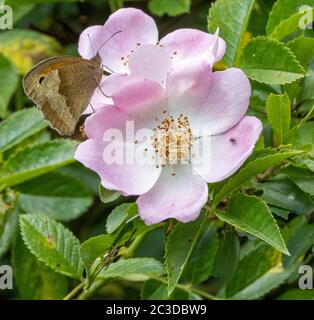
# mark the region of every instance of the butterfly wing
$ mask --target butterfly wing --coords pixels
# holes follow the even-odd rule
[[[24,91],[29,98],[37,105],[52,128],[62,135],[71,135],[74,131],[81,114],[87,107],[96,88],[101,81],[102,73],[100,62],[97,58],[90,60],[86,60],[78,57],[64,56],[50,58],[43,61],[33,68],[30,72],[26,74],[23,80]]]

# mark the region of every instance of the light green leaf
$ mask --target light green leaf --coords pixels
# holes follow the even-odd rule
[[[3,79],[0,83],[0,118],[4,118],[7,112],[7,108],[10,100],[16,89],[18,82],[18,76],[15,68],[11,62],[5,57],[1,54],[0,55],[0,79]]]
[[[239,64],[240,66],[250,78],[262,83],[277,84],[288,84],[305,76],[305,71],[289,48],[282,43],[276,40],[265,37],[256,37],[251,40],[245,48]]]
[[[0,123],[0,151],[4,152],[5,151],[13,147],[47,127],[47,123],[43,121],[42,117],[39,111],[35,108],[31,108],[25,109],[16,112],[11,115],[5,120]]]
[[[281,21],[279,25],[275,27],[275,28],[271,34],[270,37],[274,39],[281,40],[283,39],[290,34],[296,31],[301,30],[299,26],[301,20],[305,13],[303,10],[302,12],[296,13],[286,19]],[[313,22],[314,14],[314,10],[313,10],[309,12],[308,11],[309,17],[312,17],[312,21],[307,21],[308,23],[309,24]]]
[[[277,144],[280,145],[284,144],[288,141],[289,137],[291,116],[291,110],[289,96],[285,93],[284,95],[278,95],[270,94],[267,100],[266,107],[267,114],[268,120],[275,134]]]
[[[243,231],[251,234],[263,240],[278,250],[288,255],[289,253],[276,222],[272,216],[270,211],[265,202],[254,196],[247,196],[242,194],[238,194],[231,198],[226,213],[217,210],[216,214],[220,219],[230,224]]]
[[[76,218],[86,211],[93,201],[92,195],[86,187],[78,180],[68,175],[56,172],[52,172],[33,179],[17,186],[17,190],[21,193],[20,198],[20,205],[23,210],[28,213],[39,214],[44,214],[54,219],[62,221],[68,221]]]
[[[57,272],[76,279],[82,279],[83,263],[80,256],[80,244],[78,239],[67,229],[62,224],[43,215],[28,215],[21,215],[20,218],[21,233],[24,241],[29,250],[41,261]]]
[[[168,237],[166,243],[166,265],[168,276],[168,294],[170,295],[173,291],[181,276],[188,261],[199,238],[202,232],[202,228],[204,220],[206,216],[206,215],[200,217],[196,220],[192,222],[183,224],[178,222],[174,227],[171,233]]]
[[[155,259],[151,258],[131,258],[126,260],[122,259],[109,265],[109,267],[100,272],[98,278],[106,279],[110,278],[121,277],[133,281],[144,281],[150,278],[150,277],[154,277],[159,276],[165,274],[165,270],[161,262]]]
[[[128,217],[131,217],[136,215],[138,211],[136,203],[125,203],[116,207],[109,215],[106,222],[106,229],[109,234],[113,233],[115,231],[125,222]]]
[[[174,0],[170,1],[166,0],[149,0],[148,5],[149,10],[155,15],[160,16],[162,16],[166,14],[169,16],[173,17],[179,15],[190,12],[191,0]]]
[[[30,70],[34,65],[42,60],[51,56],[60,55],[63,50],[60,44],[53,38],[44,34],[35,31],[23,29],[14,29],[7,31],[2,31],[0,34],[0,53],[4,55],[15,66],[19,73],[23,74]],[[23,2],[23,6],[28,3]]]
[[[46,266],[35,257],[28,249],[25,245],[20,235],[18,236],[14,244],[12,255],[12,262],[14,273],[14,279],[21,299],[30,300],[56,300],[61,299],[67,294],[68,288],[68,281],[66,277],[53,271],[53,270]]]
[[[295,267],[287,270],[283,269],[281,262],[281,253],[266,244],[258,244],[246,254],[242,256],[235,274],[226,287],[226,296],[231,299],[258,299],[280,285],[296,271]]]
[[[232,1],[224,0],[217,0],[212,5],[209,11],[208,20],[208,25],[209,31],[214,33],[218,27],[220,30],[220,36],[227,42],[227,49],[225,54],[223,60],[228,66],[232,66],[236,65],[241,53],[243,38],[248,25],[254,2],[254,0],[236,0]]]
[[[75,161],[73,157],[76,145],[76,142],[69,140],[64,140],[60,139],[57,140],[41,143],[26,148],[10,156],[10,157],[3,165],[0,169],[0,188],[4,186],[12,186],[23,182],[40,175],[44,174],[57,168],[68,164]]]
[[[93,237],[92,237],[87,240],[81,244],[80,250],[82,259],[87,270],[89,270],[91,267],[94,261],[99,257],[104,257],[104,256],[109,250],[112,246],[114,241],[114,236],[110,235],[101,235]]]
[[[281,164],[281,162],[292,157],[303,153],[303,151],[297,151],[291,150],[293,151],[284,151],[275,153],[260,157],[248,162],[245,166],[228,180],[218,192],[215,196],[213,200],[213,206],[217,206],[218,203],[225,197],[235,190],[241,187],[241,185],[254,177],[258,174],[264,171],[270,167]]]
[[[287,19],[294,14],[298,12],[300,7],[306,5],[310,6],[314,6],[314,0],[277,0],[274,5],[270,14],[266,29],[266,35],[270,35],[281,22]]]
[[[101,184],[99,187],[99,192],[100,200],[104,203],[109,203],[114,201],[118,199],[121,195],[120,193],[116,191],[110,190],[105,189]]]

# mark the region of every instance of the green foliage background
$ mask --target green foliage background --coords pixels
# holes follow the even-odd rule
[[[314,234],[313,212],[314,188],[314,129],[313,116],[314,94],[314,34],[312,29],[300,30],[298,23],[303,14],[298,11],[299,6],[306,5],[314,8],[314,0],[190,0],[150,0],[146,1],[94,0],[79,2],[72,0],[8,0],[4,2],[14,8],[14,29],[0,32],[0,265],[11,264],[14,270],[14,290],[0,291],[1,299],[140,299],[314,299],[314,290],[300,290],[298,286],[300,264],[313,264]],[[219,27],[221,36],[226,40],[228,48],[223,61],[214,66],[218,70],[233,67],[241,67],[251,80],[252,92],[249,114],[257,116],[263,122],[264,132],[253,154],[235,174],[226,180],[209,186],[210,196],[201,216],[193,223],[181,224],[171,220],[148,228],[138,217],[135,199],[99,187],[99,178],[74,160],[73,154],[78,141],[82,139],[79,131],[70,139],[62,139],[47,127],[40,114],[24,95],[21,84],[22,75],[45,57],[63,54],[77,55],[76,45],[80,32],[89,25],[102,24],[113,11],[128,6],[140,7],[156,19],[161,36],[178,28],[187,27],[213,32]]]

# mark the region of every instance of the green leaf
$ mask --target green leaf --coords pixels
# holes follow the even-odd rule
[[[117,230],[127,219],[129,216],[129,218],[136,215],[138,211],[136,203],[125,203],[116,207],[109,215],[106,222],[106,229],[109,234],[110,234]]]
[[[305,225],[303,226],[299,229],[288,239],[287,244],[288,248],[291,253],[291,257],[283,257],[283,264],[285,268],[288,268],[295,264],[314,244],[314,224],[309,224],[311,225]]]
[[[220,277],[226,281],[230,279],[233,275],[237,267],[239,261],[239,257],[240,245],[239,240],[235,232],[231,230],[224,232],[221,242],[220,246],[215,258],[214,266],[213,275],[217,277]]]
[[[66,2],[75,2],[78,0],[23,0],[23,5],[34,4],[45,4],[49,3]],[[11,5],[20,5],[20,0],[5,0],[6,4]],[[83,1],[85,0],[80,0]]]
[[[167,239],[166,244],[166,265],[168,277],[168,294],[170,295],[173,291],[181,276],[188,261],[199,238],[202,232],[203,220],[206,215],[200,217],[196,220],[192,222],[183,224],[178,222],[174,227]]]
[[[262,197],[269,204],[289,210],[298,214],[309,214],[314,210],[313,203],[310,197],[303,192],[290,178],[284,175],[277,175],[276,177],[261,184],[262,188],[264,192]]]
[[[275,27],[275,28],[271,34],[270,37],[274,39],[281,40],[283,39],[290,34],[296,31],[300,30],[299,23],[300,25],[300,21],[304,16],[305,12],[303,11],[294,14],[288,18],[284,20],[281,21],[279,25]],[[312,17],[312,21],[308,21],[308,25],[309,24],[313,22],[314,12],[314,10],[311,10],[309,16]]]
[[[213,206],[217,206],[218,203],[225,197],[235,190],[241,187],[241,185],[254,177],[258,174],[264,171],[270,167],[275,166],[281,164],[285,160],[292,157],[304,153],[301,151],[281,151],[283,152],[278,152],[274,154],[271,154],[259,157],[253,160],[248,162],[244,167],[229,179],[218,192],[215,196],[213,200]]]
[[[0,34],[0,53],[12,62],[20,73],[23,74],[30,70],[34,65],[42,60],[46,57],[58,55],[62,52],[62,47],[54,38],[35,31],[23,29],[14,29],[7,31],[2,31]],[[23,5],[31,4],[33,0],[26,3],[24,0]]]
[[[93,237],[92,237],[87,240],[81,244],[80,250],[82,259],[87,270],[89,270],[91,267],[94,261],[99,257],[103,257],[109,250],[112,246],[115,238],[111,235],[101,235]]]
[[[242,255],[236,273],[226,286],[226,297],[233,299],[258,299],[280,285],[296,271],[295,267],[291,269],[283,269],[280,261],[281,259],[281,253],[266,244],[261,244],[257,242],[257,245],[246,254]]]
[[[290,101],[288,96],[286,93],[283,95],[278,95],[270,94],[267,100],[266,107],[267,114],[268,120],[275,134],[276,140],[279,145],[285,144],[289,138],[290,127],[291,115]]]
[[[220,243],[216,228],[214,226],[210,225],[204,232],[199,241],[194,249],[192,254],[184,271],[184,278],[191,283],[199,284],[208,279],[213,270],[216,255],[218,251]]]
[[[133,281],[144,281],[150,278],[150,277],[154,277],[162,275],[166,272],[161,262],[155,259],[151,258],[131,258],[126,260],[122,259],[109,265],[107,269],[101,271],[98,277],[104,279],[120,277]]]
[[[0,123],[0,151],[4,152],[5,151],[13,147],[47,127],[47,123],[43,121],[42,117],[39,111],[35,108],[31,108],[25,109],[16,112],[11,115],[5,120]]]
[[[297,289],[293,289],[285,292],[278,297],[277,300],[314,300],[314,290],[307,290]]]
[[[9,214],[5,221],[5,223],[2,231],[0,237],[0,257],[2,257],[8,250],[16,233],[18,224],[18,208],[15,203],[14,208],[14,210],[10,213]]]
[[[227,42],[227,49],[225,54],[223,60],[228,66],[235,66],[241,54],[241,50],[243,45],[243,39],[247,28],[254,3],[254,0],[236,0],[232,1],[224,0],[218,0],[213,3],[209,11],[208,20],[208,25],[209,31],[214,33],[218,27],[220,30],[220,36]]]
[[[12,155],[3,165],[0,169],[0,186],[12,186],[23,182],[35,177],[46,173],[64,165],[74,162],[74,158],[73,158],[76,145],[76,142],[69,140],[63,140],[56,140],[37,144],[26,148]]]
[[[289,253],[276,222],[272,216],[270,211],[265,202],[254,196],[247,196],[242,194],[238,194],[232,197],[225,213],[217,210],[216,214],[220,219],[230,224],[243,231],[251,234],[263,240],[278,250],[288,255]]]
[[[287,19],[294,14],[297,13],[300,7],[306,5],[310,6],[314,6],[314,1],[312,0],[277,0],[274,5],[270,14],[266,29],[266,35],[270,35],[281,22]]]
[[[294,133],[294,137],[293,135],[292,140],[293,145],[299,148],[306,145],[314,145],[314,127],[313,122],[309,122],[304,124]]]
[[[30,300],[56,300],[61,299],[67,294],[68,288],[68,282],[66,277],[55,272],[41,262],[37,260],[35,256],[28,250],[20,236],[18,236],[14,244],[12,256],[12,262],[14,273],[14,279],[21,299]]]
[[[301,168],[300,168],[293,166],[289,166],[280,171],[289,176],[292,181],[301,189],[312,196],[314,196],[314,175],[308,170]]]
[[[164,283],[160,281],[154,279],[150,279],[144,283],[143,287],[141,291],[141,299],[146,300],[188,300],[192,298],[193,298],[192,295],[185,291],[181,290],[175,290],[169,298],[167,290],[167,285]]]
[[[166,0],[149,0],[148,5],[149,10],[155,15],[160,16],[162,16],[166,14],[169,16],[174,17],[185,13],[189,13],[190,12],[191,0],[174,0],[170,1]]]
[[[110,190],[105,189],[101,184],[99,187],[99,192],[100,200],[104,203],[109,203],[114,201],[118,199],[121,195],[120,193],[116,191]]]
[[[296,59],[291,50],[282,43],[276,40],[265,37],[257,37],[250,40],[243,52],[239,66],[244,70],[248,77],[261,83],[278,84],[287,84],[304,77],[305,71]]]
[[[36,214],[44,214],[54,219],[62,221],[68,221],[76,218],[86,211],[93,201],[92,195],[86,187],[78,180],[68,175],[56,172],[52,172],[33,179],[17,186],[17,190],[21,193],[20,198],[20,207],[26,212]]]
[[[15,68],[9,60],[1,54],[0,55],[0,79],[5,79],[5,81],[2,80],[0,83],[0,118],[4,118],[7,112],[7,108],[11,98],[15,91],[17,87],[18,81],[18,76]]]
[[[20,223],[22,236],[25,243],[28,248],[38,259],[57,272],[76,279],[82,279],[83,263],[80,256],[80,244],[78,239],[67,229],[61,224],[43,215],[32,215],[29,214],[20,216]]]

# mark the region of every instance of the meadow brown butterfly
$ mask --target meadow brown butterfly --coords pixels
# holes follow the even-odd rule
[[[25,75],[23,81],[24,92],[37,106],[41,111],[44,117],[49,123],[51,127],[61,135],[70,135],[74,133],[76,125],[82,113],[87,107],[96,88],[98,87],[103,75],[103,70],[98,52],[104,46],[102,45],[93,58],[89,60],[78,57],[66,56],[53,57],[40,62]],[[104,44],[110,40],[114,35],[122,31],[118,31],[109,38]]]

